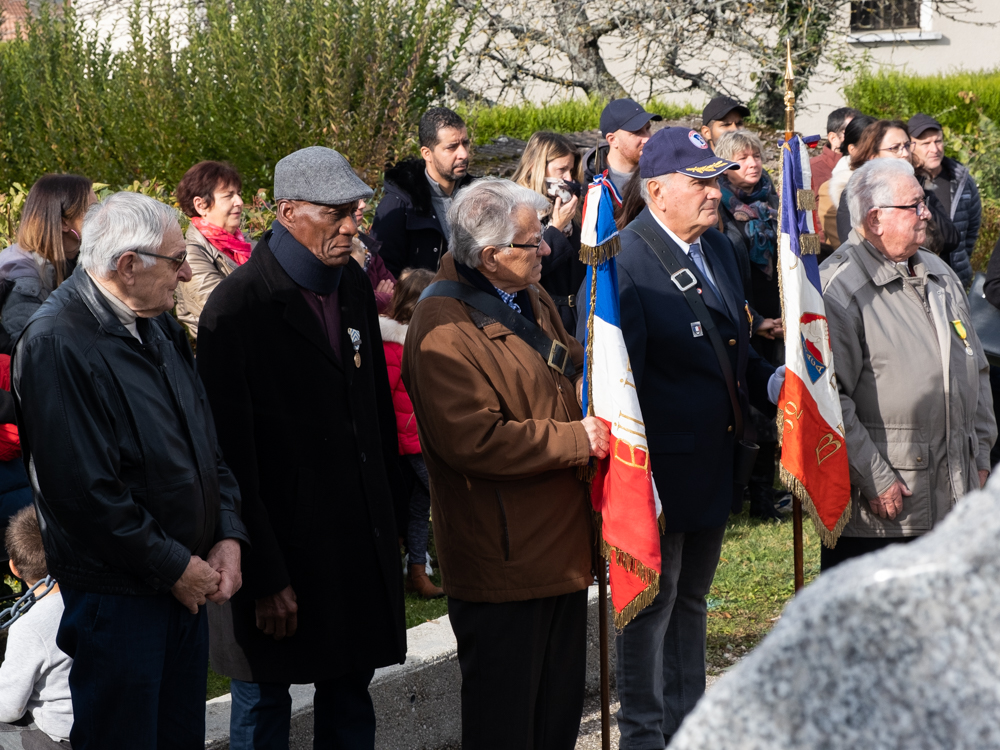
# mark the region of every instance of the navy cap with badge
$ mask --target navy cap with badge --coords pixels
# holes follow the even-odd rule
[[[659,121],[663,119],[660,115],[648,113],[637,103],[630,98],[612,100],[606,105],[602,112],[600,119],[600,131],[604,135],[620,130],[635,132],[640,130],[650,121]]]
[[[652,178],[676,172],[693,178],[704,179],[715,177],[729,169],[739,169],[737,163],[718,157],[713,153],[702,136],[694,130],[681,127],[667,127],[655,133],[644,146],[639,162],[639,174],[641,178]]]

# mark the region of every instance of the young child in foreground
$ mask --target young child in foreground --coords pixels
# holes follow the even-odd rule
[[[63,612],[63,601],[56,585],[47,595],[40,599],[9,628],[5,657],[0,669],[0,723],[0,747],[4,750],[18,750],[22,748],[69,748],[69,737],[73,722],[72,702],[68,681],[72,660],[56,646],[56,635]],[[30,504],[11,519],[5,538],[11,572],[30,587],[48,575],[40,529],[34,506]]]

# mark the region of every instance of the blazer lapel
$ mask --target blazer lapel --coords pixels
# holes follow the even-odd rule
[[[682,260],[684,267],[691,271],[699,281],[699,287],[702,291],[702,297],[707,307],[729,317],[731,315],[724,300],[717,295],[688,254],[684,252],[663,228],[659,224],[650,213],[644,222],[655,231],[674,252],[677,257]],[[717,283],[720,283],[720,278],[709,260],[710,267]],[[708,254],[704,250],[703,244],[703,256],[707,258]],[[643,212],[650,212],[647,207]]]
[[[727,275],[725,265],[720,259],[713,263],[713,259],[718,258],[718,251],[715,246],[707,244],[705,234],[701,238],[703,253],[710,266],[720,292],[723,297],[724,310],[733,322],[738,322],[740,318],[740,312],[745,301],[738,298],[736,282]]]

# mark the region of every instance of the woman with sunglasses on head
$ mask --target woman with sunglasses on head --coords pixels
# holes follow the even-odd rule
[[[215,161],[203,161],[190,168],[177,186],[176,197],[181,209],[192,220],[186,235],[187,259],[192,271],[192,280],[179,283],[176,292],[176,312],[178,320],[186,326],[192,338],[197,338],[198,320],[211,293],[226,276],[249,259],[253,245],[244,238],[240,226],[244,202],[240,195],[242,180],[236,169],[227,163]]]
[[[21,332],[29,319],[56,287],[72,274],[81,243],[80,234],[84,216],[90,205],[96,201],[91,181],[85,177],[71,174],[47,174],[38,179],[29,192],[22,211],[17,237],[17,243],[0,252],[0,295],[4,296],[0,313],[0,353],[9,354],[13,342]]]
[[[867,126],[851,156],[850,167],[853,172],[865,163],[875,158],[899,158],[912,163],[912,143],[906,124],[899,120],[879,120]],[[932,216],[928,224],[924,248],[938,255],[948,263],[951,252],[960,243],[960,236],[940,201],[932,190],[925,190],[925,202]],[[845,242],[851,230],[850,214],[847,197],[850,189],[849,183],[841,198],[837,213],[838,236]],[[921,180],[919,172],[917,178]]]

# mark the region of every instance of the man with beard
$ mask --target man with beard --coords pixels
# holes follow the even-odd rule
[[[595,176],[607,169],[609,178],[619,192],[623,193],[628,182],[637,168],[643,148],[652,135],[650,121],[662,121],[662,116],[649,113],[632,99],[617,99],[611,101],[602,112],[600,120],[600,130],[606,142],[589,151],[584,155],[585,181],[589,184]]]
[[[470,144],[466,125],[460,116],[451,110],[441,107],[429,109],[421,118],[418,132],[422,159],[405,159],[385,172],[385,195],[377,207],[371,233],[382,244],[381,257],[388,269],[397,279],[402,270],[409,267],[437,270],[441,259],[447,251],[449,228],[446,216],[456,191],[475,179],[468,175]]]

